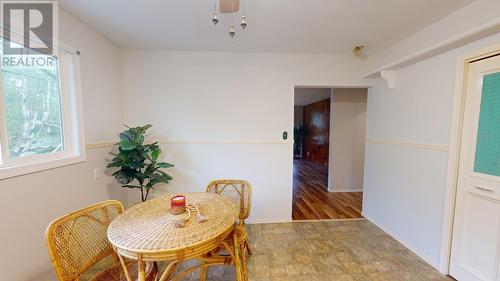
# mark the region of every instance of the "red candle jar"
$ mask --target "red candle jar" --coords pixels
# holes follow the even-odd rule
[[[177,195],[171,198],[171,204],[170,213],[176,215],[181,214],[185,212],[186,204],[185,196],[183,195]]]

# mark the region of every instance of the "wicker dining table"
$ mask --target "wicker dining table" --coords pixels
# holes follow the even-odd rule
[[[131,259],[137,261],[139,281],[145,281],[146,262],[170,261],[158,281],[173,280],[179,280],[194,271],[215,265],[228,264],[235,266],[237,281],[245,280],[240,257],[237,246],[229,245],[227,241],[236,241],[236,239],[226,239],[233,234],[238,216],[238,209],[229,199],[217,194],[201,192],[192,192],[184,193],[189,211],[179,215],[170,214],[170,200],[173,195],[165,196],[147,201],[136,205],[128,209],[112,221],[108,229],[108,238],[118,256],[128,281],[132,281],[124,259]],[[190,259],[197,259],[199,264],[176,274],[177,265],[181,262]],[[221,249],[229,253],[223,256],[216,253]]]

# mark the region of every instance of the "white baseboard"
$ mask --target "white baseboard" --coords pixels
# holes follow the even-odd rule
[[[383,225],[379,223],[371,217],[370,216],[366,216],[366,214],[362,213],[362,216],[366,218],[366,219],[374,224],[382,230],[400,243],[408,249],[418,256],[427,263],[443,274],[446,275],[446,273],[445,273],[440,270],[439,263],[439,261],[436,265],[433,260],[419,250],[414,248],[413,246],[409,245],[409,243],[397,235],[392,232],[388,230],[388,228]]]
[[[285,220],[265,220],[267,219],[259,220],[250,220],[245,223],[247,224],[261,224],[282,223],[289,223],[304,222],[313,223],[317,222],[334,221],[350,221],[367,220],[364,218],[354,218],[350,219],[346,218],[347,219],[321,219],[301,220],[291,220],[293,219]]]
[[[310,223],[319,222],[337,221],[354,221],[367,220],[364,218],[343,218],[339,219],[320,219],[302,220],[294,220],[292,221],[293,223],[298,222],[312,222]]]

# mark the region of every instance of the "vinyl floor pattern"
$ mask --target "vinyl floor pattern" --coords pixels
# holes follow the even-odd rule
[[[325,281],[329,280],[346,281],[449,281],[454,279],[443,275],[369,221],[364,219],[353,220],[318,221],[269,224],[257,224],[247,225],[251,244],[254,254],[248,258],[249,281],[297,281]],[[216,266],[209,268],[207,280],[227,281],[235,280],[234,268],[228,266]],[[199,272],[194,272],[187,280],[199,280]]]
[[[293,170],[293,204],[292,219],[298,220],[335,219],[358,218],[362,218],[361,212],[362,208],[362,192],[337,192],[333,193],[327,191],[328,177],[328,169],[327,167],[312,161],[304,159],[295,159]]]

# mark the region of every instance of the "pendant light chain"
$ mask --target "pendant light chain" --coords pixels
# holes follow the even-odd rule
[[[229,35],[232,39],[233,38],[235,37],[236,33],[234,22],[234,14],[238,12],[239,8],[235,11],[235,1],[238,1],[236,0],[228,0],[230,1],[231,15],[231,19],[229,29]],[[243,0],[242,14],[241,19],[240,26],[243,31],[246,29],[247,25],[245,8],[246,4],[246,0]],[[217,2],[222,0],[214,0],[214,8],[212,22],[214,26],[218,24],[219,23],[219,19],[217,11]],[[227,11],[222,11],[223,8],[221,8],[221,13],[225,13]],[[219,7],[221,5],[220,1],[219,3]]]
[[[217,0],[214,0],[214,6],[213,17],[212,21],[214,25],[218,25],[217,24],[219,21],[217,13]]]
[[[247,26],[246,20],[246,16],[245,11],[246,1],[244,1],[243,4],[242,13],[243,13],[240,26],[241,26],[241,27],[244,31]]]

